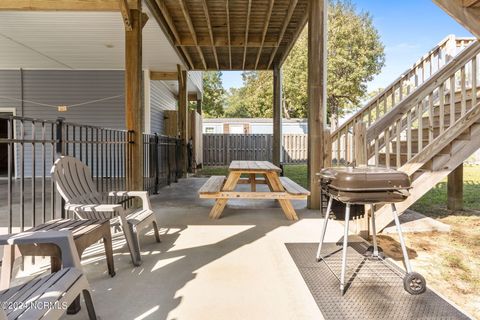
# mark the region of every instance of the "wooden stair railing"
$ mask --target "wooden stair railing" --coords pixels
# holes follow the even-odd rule
[[[414,92],[406,98],[384,116],[368,128],[366,136],[367,147],[374,150],[373,156],[368,163],[389,167],[394,166],[408,174],[413,182],[410,197],[405,201],[398,204],[398,211],[401,213],[437,184],[480,147],[480,105],[478,101],[478,82],[479,70],[477,60],[480,53],[480,42],[476,41],[456,57],[452,61],[424,83]],[[390,211],[385,207],[376,209],[376,217],[377,227],[381,229],[388,225],[391,221]]]
[[[407,173],[412,180],[412,188],[410,191],[410,196],[404,201],[397,204],[398,213],[402,213],[438,183],[445,178],[471,155],[480,148],[480,139],[478,138],[480,134],[480,102],[470,109],[453,124],[426,146],[399,169]],[[391,217],[391,213],[387,205],[376,210],[376,225],[380,231],[392,221]]]
[[[443,40],[406,71],[397,79],[374,98],[370,101],[343,124],[331,133],[332,149],[332,159],[335,164],[350,163],[355,153],[353,142],[353,134],[355,123],[362,121],[366,123],[368,128],[388,113],[411,94],[416,91],[427,81],[448,65],[451,60],[474,42],[475,38],[460,38],[450,35]]]
[[[400,167],[415,155],[412,145],[416,143],[417,152],[419,152],[439,135],[443,133],[450,124],[454,124],[458,116],[464,116],[468,108],[477,104],[478,90],[477,77],[478,73],[477,62],[477,56],[480,52],[480,44],[477,40],[432,77],[425,82],[413,93],[407,97],[394,108],[368,128],[366,137],[368,148],[375,150],[372,158],[369,163],[379,165]],[[401,142],[406,145],[407,152],[402,162]],[[380,154],[384,154],[385,162],[380,161]],[[435,127],[434,121],[437,115],[438,127]],[[447,124],[445,115],[448,110],[448,122]],[[396,160],[394,164],[390,161],[392,157]],[[395,144],[395,150],[391,146]],[[446,105],[449,109],[445,110]]]
[[[414,91],[368,127],[363,146],[369,164],[396,168],[407,173],[413,181],[411,195],[406,201],[398,204],[398,210],[401,214],[410,206],[445,177],[480,147],[480,106],[478,96],[478,78],[480,71],[477,63],[480,52],[480,42],[475,41],[423,83]],[[391,212],[384,208],[376,208],[377,226],[381,230],[391,222]],[[364,230],[365,222],[361,222],[357,232]],[[352,154],[358,154],[353,145]]]

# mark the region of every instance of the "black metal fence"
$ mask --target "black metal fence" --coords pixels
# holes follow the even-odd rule
[[[90,169],[98,190],[104,194],[112,190],[127,190],[128,155],[134,133],[123,130],[105,128],[67,122],[60,118],[53,121],[14,116],[0,116],[0,234],[21,231],[49,220],[65,216],[61,198],[56,191],[54,184],[50,177],[50,170],[55,160],[62,155],[74,156],[85,163]],[[181,145],[177,139],[158,135],[144,134],[144,188],[151,193],[156,193],[160,187],[176,181],[181,174],[177,160]]]
[[[143,134],[144,148],[144,189],[154,194],[158,193],[158,189],[163,186],[169,185],[173,182],[177,182],[182,175],[182,172],[178,160],[180,156],[181,149],[183,145],[179,139],[162,135],[160,135],[156,134]]]

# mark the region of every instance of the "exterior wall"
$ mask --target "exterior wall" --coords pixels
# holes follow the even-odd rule
[[[175,110],[177,105],[177,101],[174,95],[162,82],[158,81],[151,81],[150,84],[150,122],[151,133],[165,134],[164,115],[164,110]]]
[[[84,71],[62,70],[6,70],[0,70],[0,95],[4,97],[0,99],[0,108],[15,108],[15,115],[31,118],[54,120],[59,117],[64,117],[65,121],[109,128],[121,129],[125,127],[123,106],[124,102],[123,94],[124,90],[124,82],[123,71]],[[32,153],[30,144],[25,144],[24,155],[25,176],[31,176]],[[78,106],[73,105],[108,97],[116,97],[111,99]],[[16,153],[16,162],[15,166],[17,173],[20,166],[19,149],[17,144]],[[69,106],[67,112],[58,112],[57,108],[60,104]],[[31,126],[27,125],[25,129],[25,137],[30,137],[32,132]],[[41,158],[41,148],[35,148],[35,155],[37,159]],[[51,160],[51,151],[48,147],[46,151],[46,158]],[[20,126],[15,128],[17,138],[21,137]],[[36,175],[41,175],[41,167],[37,164]],[[21,102],[22,98],[22,86],[23,88],[23,108]],[[39,105],[35,103],[47,104],[52,106]]]
[[[203,92],[203,72],[201,71],[190,71],[189,70],[188,75],[189,78],[198,89],[199,91]]]
[[[204,119],[203,126],[203,133],[209,133],[222,134],[224,133],[223,128],[223,124],[221,123],[205,123],[206,119]]]

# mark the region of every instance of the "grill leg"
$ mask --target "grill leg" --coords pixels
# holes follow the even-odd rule
[[[401,246],[404,259],[405,266],[407,270],[407,273],[413,272],[412,271],[408,254],[403,236],[403,235],[400,223],[396,209],[396,207],[394,203],[391,204],[392,211],[394,218],[398,234]]]
[[[342,265],[340,283],[340,290],[343,296],[344,293],[345,283],[345,278],[347,259],[348,238],[349,228],[350,209],[350,205],[348,202],[346,205],[345,215],[344,232],[343,246],[342,253]]]
[[[329,197],[329,201],[328,201],[326,213],[324,218],[324,222],[319,244],[316,257],[317,261],[319,261],[324,258],[321,257],[321,251],[325,236],[328,222],[329,214],[331,210],[331,207],[333,199],[332,197]]]
[[[374,206],[375,205],[371,204],[371,214],[372,232],[372,236],[374,249],[373,252],[373,257],[377,257],[379,256],[377,240],[376,229],[375,217]]]

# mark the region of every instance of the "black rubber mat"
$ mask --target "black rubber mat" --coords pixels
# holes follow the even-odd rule
[[[321,251],[325,261],[317,262],[316,257],[317,244],[294,243],[286,245],[289,252],[305,281],[321,311],[325,319],[427,319],[470,319],[452,305],[430,290],[421,295],[413,296],[404,291],[402,279],[404,275],[399,268],[390,262],[365,258],[363,254],[368,246],[364,242],[350,242],[347,253],[348,267],[346,275],[347,288],[345,293],[342,297],[339,286],[339,278],[341,267],[341,244],[326,243]]]

